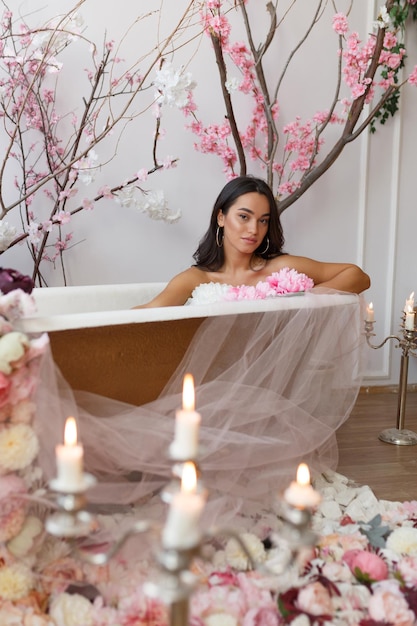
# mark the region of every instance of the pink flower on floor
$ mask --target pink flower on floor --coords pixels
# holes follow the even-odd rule
[[[26,511],[25,502],[18,497],[27,493],[27,489],[23,480],[14,474],[8,474],[0,477],[0,542],[9,541],[19,533],[23,525],[25,519]]]
[[[388,576],[388,567],[386,563],[382,558],[375,554],[364,550],[350,550],[343,555],[343,560],[349,567],[357,579],[366,582],[371,582],[385,580]]]
[[[253,608],[246,614],[242,622],[242,626],[279,626],[279,620],[278,613],[276,608]]]
[[[377,586],[369,600],[369,605],[368,609],[370,617],[377,622],[382,623],[395,624],[395,626],[415,626],[415,617],[414,612],[410,609],[406,600],[402,594],[396,581],[385,581],[382,584]]]
[[[333,611],[332,602],[329,592],[320,582],[313,582],[300,589],[297,599],[296,606],[302,611],[314,616],[327,615],[332,615]]]
[[[2,372],[0,372],[0,407],[4,406],[8,401],[9,399],[9,393],[11,382],[10,383],[10,378],[7,376]]]
[[[406,556],[399,562],[397,567],[397,571],[406,585],[417,587],[417,556]]]

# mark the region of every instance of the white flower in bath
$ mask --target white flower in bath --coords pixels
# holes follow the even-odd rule
[[[210,282],[212,283],[205,283],[198,286],[193,290],[191,297],[193,305],[218,303],[219,302],[224,301],[224,296],[230,290],[230,286],[226,284],[216,283]]]
[[[50,615],[56,626],[93,626],[93,608],[90,602],[84,597],[78,594],[60,593],[53,601],[50,608]]]
[[[33,586],[34,580],[33,575],[30,569],[23,565],[18,563],[15,563],[8,566],[3,566],[0,570],[0,597],[4,600],[15,601],[27,596]]]
[[[417,554],[417,528],[412,527],[402,526],[403,527],[396,528],[388,537],[386,544],[387,549],[391,550],[396,553],[399,554],[412,556]]]
[[[0,373],[9,374],[12,372],[12,364],[22,358],[29,345],[29,341],[26,335],[20,332],[13,331],[3,335],[0,339]]]
[[[183,71],[183,68],[175,70],[170,62],[164,61],[161,68],[156,73],[156,77],[153,83],[156,89],[156,100],[157,104],[162,105],[175,106],[181,109],[187,105],[189,93],[196,85],[192,78],[191,73]]]
[[[158,190],[156,191],[151,191],[144,193],[141,199],[137,201],[137,208],[143,212],[147,213],[151,219],[158,220],[162,220],[166,222],[173,223],[179,220],[181,216],[181,211],[174,213],[168,208],[168,203],[162,190]]]
[[[242,571],[251,569],[250,561],[247,555],[236,539],[232,538],[228,542],[225,548],[225,554],[227,563],[234,568]],[[258,537],[251,533],[244,533],[239,536],[251,556],[253,561],[257,563],[264,562],[266,558],[266,553],[264,545]]]
[[[15,237],[17,232],[15,227],[9,225],[9,223],[4,221],[5,220],[0,220],[0,253],[6,250]]]
[[[33,546],[36,538],[43,532],[43,525],[40,519],[34,516],[28,516],[25,521],[23,527],[18,535],[16,536],[7,543],[7,548],[15,557],[19,558],[24,556],[29,553]]]
[[[39,451],[39,443],[36,435],[31,427],[25,424],[15,424],[0,430],[0,472],[5,473],[9,471],[17,471],[23,469],[32,463]]]

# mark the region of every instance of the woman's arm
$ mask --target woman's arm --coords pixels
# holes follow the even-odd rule
[[[198,270],[195,268],[190,268],[175,276],[159,294],[149,302],[144,304],[133,307],[134,309],[184,305],[190,296],[195,287],[201,282],[201,276],[197,274]]]
[[[292,267],[298,271],[304,273],[313,279],[315,286],[326,287],[346,292],[359,293],[369,288],[370,284],[370,278],[363,270],[356,265],[348,263],[329,263],[316,261],[305,257],[300,257],[288,255],[280,257],[281,263],[285,258],[289,267]]]

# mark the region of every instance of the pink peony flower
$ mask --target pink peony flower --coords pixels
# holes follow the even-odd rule
[[[332,615],[333,611],[332,603],[330,595],[327,589],[319,582],[313,582],[300,589],[296,603],[297,607],[302,611],[316,616],[323,615]]]
[[[397,585],[390,580],[388,584],[376,588],[372,596],[370,597],[368,609],[370,617],[377,622],[384,623],[395,624],[395,626],[415,626],[415,615],[410,609],[406,600],[400,591]]]
[[[388,576],[388,568],[386,563],[380,556],[364,550],[349,550],[344,554],[343,559],[347,564],[357,579],[371,582],[385,580]]]
[[[242,626],[279,626],[280,622],[276,608],[264,608],[256,608],[250,609],[243,619]]]

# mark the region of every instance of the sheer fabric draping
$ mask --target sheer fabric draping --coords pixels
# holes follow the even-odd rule
[[[47,479],[55,475],[54,445],[62,440],[64,420],[70,413],[77,416],[80,439],[85,449],[85,470],[94,474],[99,481],[89,494],[90,501],[126,504],[142,502],[144,507],[171,479],[172,465],[167,452],[174,435],[175,411],[180,407],[183,376],[188,372],[193,373],[196,390],[196,407],[202,417],[200,436],[201,448],[199,461],[205,486],[210,493],[206,513],[207,523],[226,523],[239,512],[259,510],[265,507],[294,479],[298,463],[305,460],[314,474],[337,466],[336,430],[348,417],[358,394],[363,366],[363,302],[359,296],[349,296],[347,303],[342,295],[334,294],[330,305],[326,294],[315,291],[298,299],[304,306],[292,309],[209,317],[201,325],[179,367],[158,399],[146,405],[137,407],[84,392],[71,392],[50,358],[46,359],[37,401],[37,428],[42,450],[40,462]]]

